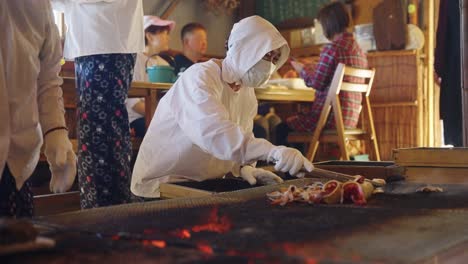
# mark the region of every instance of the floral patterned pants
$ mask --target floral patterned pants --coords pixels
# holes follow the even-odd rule
[[[33,194],[31,188],[31,183],[29,179],[25,182],[20,190],[17,190],[16,186],[16,182],[13,176],[9,170],[7,165],[5,166],[0,182],[0,217],[12,217],[16,218],[27,217],[33,217]]]
[[[86,56],[75,58],[75,67],[78,93],[79,97],[78,108],[78,174],[81,208],[83,209],[127,203],[131,201],[130,184],[131,171],[130,164],[132,151],[130,137],[128,116],[125,105],[128,91],[131,85],[136,54],[103,54]]]

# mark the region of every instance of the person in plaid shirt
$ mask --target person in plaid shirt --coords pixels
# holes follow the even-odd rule
[[[332,42],[325,45],[321,52],[319,61],[315,66],[309,65],[305,65],[291,60],[291,64],[304,80],[306,84],[316,90],[316,98],[313,103],[306,106],[302,105],[300,110],[297,114],[286,119],[286,123],[279,127],[277,131],[277,144],[286,143],[287,134],[291,131],[304,132],[312,132],[314,131],[327,96],[328,90],[337,66],[340,63],[359,68],[368,68],[368,63],[365,53],[361,50],[351,33],[346,32],[346,29],[349,25],[350,20],[344,5],[340,2],[334,2],[325,6],[319,11],[318,18],[323,28],[325,36]],[[355,128],[357,125],[362,99],[361,93],[347,92],[341,92],[340,95],[344,124],[346,128]],[[327,123],[326,128],[335,128],[333,111],[330,113]],[[362,80],[351,80],[357,82]]]

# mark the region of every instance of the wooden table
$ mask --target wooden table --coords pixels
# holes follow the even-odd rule
[[[147,127],[148,127],[153,116],[159,101],[161,98],[164,92],[168,90],[172,87],[172,83],[158,83],[140,82],[132,82],[132,85],[128,93],[128,97],[141,97],[145,98],[145,122]]]
[[[128,93],[128,97],[132,98],[139,97],[145,98],[145,121],[147,126],[148,126],[153,116],[159,101],[165,91],[169,90],[173,84],[171,83],[160,83],[140,82],[134,81]],[[308,90],[300,89],[274,89],[256,88],[255,91],[257,99],[261,101],[292,102],[290,101],[299,102],[313,102],[315,98],[315,91],[312,89]],[[77,99],[76,95],[75,78],[67,77],[63,77],[64,81],[62,88],[64,92],[64,98],[69,107],[75,108]]]
[[[159,83],[137,82],[133,82],[129,93],[129,97],[145,97],[145,114],[146,124],[148,125],[163,94],[163,92],[169,90],[172,84],[168,83]],[[256,88],[255,91],[257,99],[261,101],[292,102],[290,101],[299,102],[313,102],[315,98],[315,91],[312,89],[308,90],[302,89],[274,89]]]
[[[278,89],[260,88],[256,88],[255,91],[257,99],[261,101],[279,101],[292,102],[290,101],[299,102],[313,102],[315,99],[315,90],[311,88],[307,90],[303,89]]]

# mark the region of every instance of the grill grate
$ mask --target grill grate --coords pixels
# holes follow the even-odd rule
[[[393,183],[388,185],[386,194],[375,196],[368,206],[290,204],[284,207],[269,205],[264,193],[277,189],[277,186],[268,186],[207,197],[187,199],[176,199],[95,209],[43,218],[38,221],[62,227],[52,233],[59,239],[57,250],[40,257],[17,256],[15,260],[42,262],[80,255],[78,260],[91,262],[109,258],[121,261],[137,260],[143,263],[157,260],[161,263],[246,263],[253,260],[254,263],[299,263],[312,262],[340,263],[344,262],[369,263],[383,261],[394,263],[421,261],[468,239],[468,230],[464,228],[468,213],[464,208],[468,201],[468,194],[463,186],[442,186],[446,191],[442,193],[420,194],[414,192],[420,185],[405,183]],[[190,233],[190,238],[183,238],[178,235],[183,229]],[[292,181],[297,185],[302,185],[312,180],[304,179]],[[167,243],[163,249],[159,247],[161,240]]]

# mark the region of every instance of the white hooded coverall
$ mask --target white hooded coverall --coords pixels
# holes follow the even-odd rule
[[[257,112],[257,101],[253,87],[242,87],[236,92],[227,84],[232,83],[239,83],[241,78],[249,69],[263,58],[266,53],[281,47],[282,54],[276,65],[277,69],[282,66],[289,54],[289,48],[286,41],[271,23],[258,16],[252,16],[244,19],[234,25],[229,38],[227,56],[222,62],[222,68],[213,60],[191,66],[179,79],[159,103],[157,110],[140,148],[132,176],[131,191],[138,196],[147,197],[160,197],[159,183],[187,179],[198,181],[222,177],[229,172],[238,173],[240,165],[248,164],[261,159],[266,160],[269,152],[274,146],[266,140],[254,138],[252,131],[253,119]]]

